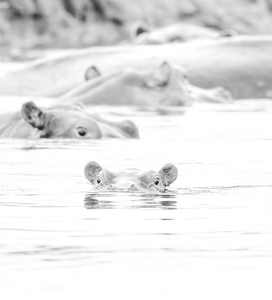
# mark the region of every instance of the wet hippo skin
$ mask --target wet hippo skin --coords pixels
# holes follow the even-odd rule
[[[167,192],[167,187],[177,179],[178,175],[178,171],[175,165],[169,163],[163,166],[158,172],[151,170],[143,171],[133,168],[124,170],[120,172],[113,172],[107,169],[102,168],[97,162],[91,161],[86,165],[84,170],[84,174],[87,180],[93,185],[93,189],[99,191],[112,191],[135,192],[160,193]]]
[[[89,139],[112,138],[138,138],[139,134],[138,129],[134,123],[129,120],[125,120],[117,122],[109,121],[96,114],[91,114],[83,109],[81,106],[71,105],[58,105],[43,109],[39,107],[32,102],[27,102],[22,106],[21,113],[7,114],[0,117],[0,138],[66,138]]]

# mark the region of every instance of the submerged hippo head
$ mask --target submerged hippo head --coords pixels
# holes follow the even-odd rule
[[[134,44],[163,44],[175,42],[185,42],[198,39],[214,39],[222,37],[229,37],[238,34],[233,29],[227,28],[222,31],[221,32],[215,29],[191,23],[185,22],[180,22],[168,25],[164,27],[151,29],[146,23],[140,21],[136,21],[132,26],[130,30],[130,35],[131,39]]]
[[[43,110],[38,107],[32,102],[28,102],[22,106],[21,113],[23,119],[33,127],[38,129],[39,137],[54,138],[76,138],[83,139],[81,138],[98,139],[104,137],[133,138],[138,138],[139,136],[137,126],[132,122],[127,120],[119,122],[114,122],[108,121],[96,115],[93,115],[85,111],[80,107],[76,106],[60,105],[48,108]]]
[[[160,105],[173,106],[182,106],[191,104],[188,88],[188,82],[185,69],[178,65],[173,65],[167,62],[162,62],[160,65],[152,68],[148,67],[144,70],[132,69],[126,69],[113,73],[99,75],[101,73],[93,66],[87,69],[85,76],[86,81],[59,98],[58,103],[76,103],[80,102],[86,105],[119,105],[148,106],[155,107]]]
[[[166,62],[162,62],[158,67],[154,68],[147,67],[146,70],[136,69],[125,69],[116,73],[101,74],[98,69],[94,66],[89,67],[85,74],[86,81],[62,96],[58,99],[58,103],[68,103],[75,104],[79,102],[89,105],[131,105],[141,107],[151,107],[158,108],[170,106],[190,106],[195,102],[202,102],[227,103],[233,100],[230,92],[220,87],[213,89],[204,89],[190,84],[186,74],[187,72],[185,68],[179,65]]]
[[[169,163],[165,165],[157,172],[153,171],[154,170],[144,171],[144,172],[137,169],[127,169],[121,172],[112,172],[108,170],[101,167],[97,162],[91,161],[85,167],[84,173],[86,178],[90,181],[94,188],[94,190],[113,191],[138,192],[146,192],[150,193],[163,192],[167,191],[166,188],[177,179],[178,175],[178,171],[174,164]]]

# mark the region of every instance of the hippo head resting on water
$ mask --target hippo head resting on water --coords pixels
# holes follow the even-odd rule
[[[90,66],[86,71],[85,77],[86,81],[58,98],[57,103],[65,103],[74,104],[80,102],[86,105],[129,105],[143,107],[154,107],[162,105],[165,106],[186,106],[191,105],[191,100],[188,88],[188,81],[186,75],[186,70],[182,67],[178,65],[173,65],[167,62],[162,62],[159,66],[153,67],[146,67],[146,69],[125,68],[125,69],[117,72],[113,72],[106,74],[101,74],[95,66]]]
[[[89,67],[85,74],[86,81],[60,97],[56,103],[66,103],[75,104],[80,102],[86,105],[130,105],[140,107],[145,107],[147,106],[156,108],[174,106],[190,106],[195,102],[229,103],[232,99],[230,92],[221,87],[207,90],[193,85],[188,81],[186,69],[182,66],[164,61],[159,66],[151,68],[147,66],[145,70],[137,69],[127,69],[114,73],[103,74],[94,66]]]
[[[32,102],[27,102],[22,106],[21,113],[8,114],[0,117],[0,138],[62,138],[93,139],[99,139],[104,137],[119,138],[138,138],[139,136],[138,129],[132,121],[126,120],[115,122],[106,120],[95,114],[91,114],[83,109],[82,107],[73,105],[59,105],[42,109],[37,106]]]
[[[85,167],[84,173],[86,178],[90,181],[93,186],[94,190],[105,191],[137,192],[158,193],[170,192],[166,188],[177,179],[178,175],[178,171],[175,165],[169,163],[165,165],[157,172],[152,170],[146,171],[141,171],[137,169],[127,169],[123,171],[119,172],[113,172],[108,170],[101,167],[97,162],[91,161]]]
[[[76,106],[69,106],[61,105],[42,110],[36,106],[33,102],[29,102],[24,104],[21,111],[23,117],[25,121],[40,131],[40,137],[60,138],[58,137],[67,138],[81,138],[98,139],[104,137],[135,138],[139,138],[138,130],[135,124],[131,121],[127,120],[119,122],[113,122],[103,119],[97,115],[92,115],[80,107]]]

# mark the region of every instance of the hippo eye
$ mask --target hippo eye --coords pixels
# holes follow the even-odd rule
[[[154,184],[157,185],[160,183],[159,177],[158,179],[157,177],[154,181]]]
[[[87,133],[87,129],[83,127],[79,127],[78,126],[77,131],[80,137],[81,135],[82,137],[86,135]]]

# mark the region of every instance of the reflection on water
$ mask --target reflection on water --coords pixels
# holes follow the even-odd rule
[[[272,155],[272,129],[271,103],[258,101],[238,103],[230,106],[206,105],[192,108],[182,115],[131,114],[130,118],[140,126],[141,140],[106,140],[95,141],[55,140],[0,140],[0,255],[1,299],[17,299],[23,294],[28,299],[65,297],[69,299],[84,298],[106,299],[115,295],[122,299],[143,299],[149,298],[186,299],[271,299],[270,277],[272,269]],[[83,174],[85,163],[93,159],[103,166],[113,170],[132,168],[159,170],[165,163],[172,162],[179,168],[179,177],[172,187],[178,191],[177,195],[159,195],[116,193],[93,193]]]
[[[87,209],[120,208],[143,208],[147,209],[152,208],[157,208],[162,207],[160,208],[171,209],[176,208],[176,202],[173,198],[177,196],[173,195],[153,195],[129,194],[125,193],[121,194],[108,193],[103,195],[104,194],[95,194],[91,193],[85,195],[84,205]],[[123,198],[121,207],[117,205],[119,201],[116,201],[116,198],[121,199]]]

